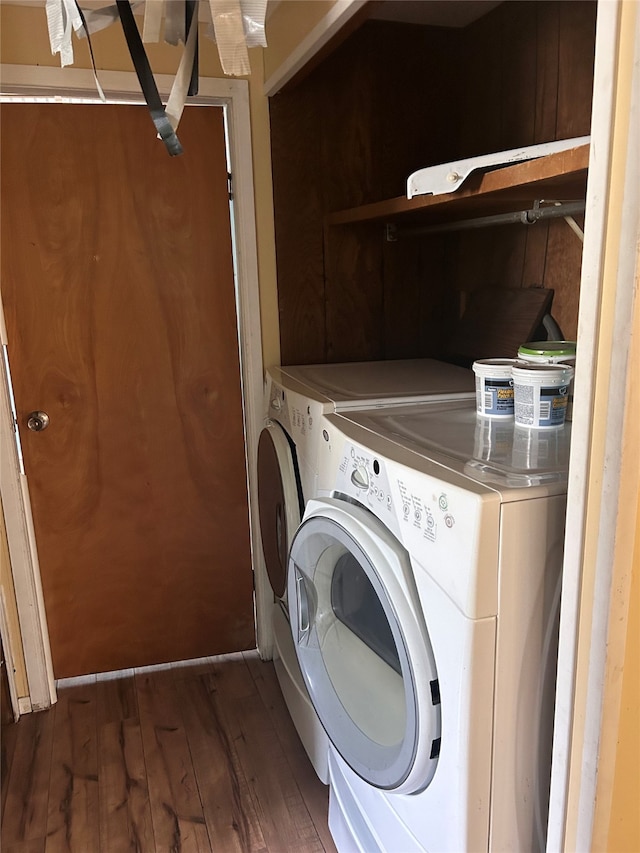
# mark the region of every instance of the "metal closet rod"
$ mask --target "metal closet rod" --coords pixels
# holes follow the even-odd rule
[[[407,237],[472,229],[508,224],[518,224],[531,225],[542,219],[563,218],[571,217],[576,214],[585,213],[585,201],[552,203],[547,207],[541,207],[539,201],[531,209],[470,219],[430,226],[399,227],[392,223],[387,224],[387,240],[394,241],[401,237]]]

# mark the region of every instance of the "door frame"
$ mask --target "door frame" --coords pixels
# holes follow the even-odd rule
[[[229,164],[232,168],[232,187],[231,222],[242,393],[251,554],[255,589],[254,609],[264,612],[267,594],[258,565],[261,555],[257,502],[252,499],[257,487],[257,445],[262,422],[263,369],[250,113],[249,86],[246,80],[200,77],[198,96],[189,99],[189,105],[224,107]],[[7,536],[16,592],[31,704],[34,709],[48,708],[56,701],[55,685],[26,476],[21,472],[12,429],[0,429],[0,456],[8,462],[1,466],[0,489],[6,516]],[[1,64],[0,69],[0,96],[4,99],[34,98],[44,101],[99,101],[92,71],[81,69]],[[137,76],[134,72],[100,71],[100,81],[111,104],[144,104]],[[154,75],[161,99],[166,101],[174,81],[171,75]],[[6,396],[0,395],[0,419],[7,424]],[[0,309],[0,343],[6,343],[6,332]]]

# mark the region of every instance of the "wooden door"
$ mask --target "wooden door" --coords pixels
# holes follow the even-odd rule
[[[124,105],[4,104],[1,123],[2,231],[2,290],[21,439],[31,496],[55,675],[62,677],[248,649],[255,646],[241,389],[222,109],[214,107],[188,107],[179,130],[185,154],[171,159],[157,138],[146,108]],[[28,414],[37,409],[49,414],[49,427],[38,433],[26,428]]]

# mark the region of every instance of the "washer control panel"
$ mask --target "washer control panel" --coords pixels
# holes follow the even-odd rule
[[[411,540],[417,535],[427,541],[435,542],[442,530],[455,528],[456,517],[453,505],[455,501],[445,485],[425,476],[420,477],[420,487],[416,487],[416,477],[400,473],[390,477],[388,463],[351,443],[347,443],[339,464],[335,487],[337,491],[355,499],[372,510],[402,541],[407,538],[408,528],[412,531]]]

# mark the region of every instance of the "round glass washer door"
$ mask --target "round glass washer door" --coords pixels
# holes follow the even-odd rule
[[[436,771],[441,742],[440,694],[434,657],[419,606],[408,552],[370,512],[340,500],[312,500],[290,548],[288,572],[288,596],[291,628],[300,667],[313,705],[332,743],[350,767],[371,785],[400,793],[415,793],[427,787]]]
[[[266,568],[272,590],[276,598],[283,599],[286,589],[287,562],[289,547],[301,517],[301,499],[293,452],[283,428],[277,422],[270,422],[262,430],[259,438],[257,458],[258,502],[261,537]]]

